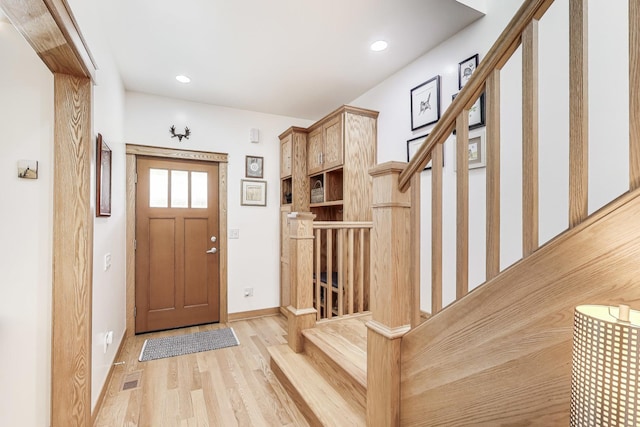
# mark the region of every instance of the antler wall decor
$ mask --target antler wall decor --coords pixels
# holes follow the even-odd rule
[[[178,137],[180,143],[182,139],[182,138],[189,139],[190,134],[191,132],[189,128],[187,127],[185,127],[185,133],[183,134],[176,134],[175,131],[175,127],[173,124],[170,128],[171,138]]]

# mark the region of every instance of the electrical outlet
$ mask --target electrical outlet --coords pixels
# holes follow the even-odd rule
[[[107,271],[111,266],[111,255],[110,253],[106,253],[104,257],[104,271]]]
[[[253,297],[253,288],[245,288],[244,291],[244,296],[247,297]]]
[[[232,239],[239,239],[239,229],[230,229],[229,232],[229,238]]]

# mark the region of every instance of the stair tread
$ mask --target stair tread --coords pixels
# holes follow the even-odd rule
[[[353,319],[347,321],[343,320],[338,322],[321,324],[314,328],[303,331],[303,335],[337,364],[349,375],[364,388],[366,388],[367,377],[366,328],[361,320]]]
[[[311,361],[303,354],[296,353],[286,345],[272,346],[268,348],[272,361],[276,363],[278,367],[323,425],[365,425],[365,412],[348,393],[342,394],[331,385],[315,367]]]

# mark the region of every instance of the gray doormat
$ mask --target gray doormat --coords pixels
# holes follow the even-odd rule
[[[139,361],[146,361],[194,353],[230,347],[239,345],[239,342],[232,328],[223,328],[214,330],[183,335],[151,339],[147,339],[144,343],[139,357]]]

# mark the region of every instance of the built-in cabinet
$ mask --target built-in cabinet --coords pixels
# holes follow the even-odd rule
[[[280,195],[281,201],[281,307],[290,305],[289,254],[289,228],[287,216],[289,212],[313,212],[316,216],[316,221],[372,221],[372,179],[367,171],[376,164],[377,132],[377,112],[344,105],[306,129],[292,127],[280,135],[281,151],[280,159],[281,177]]]

